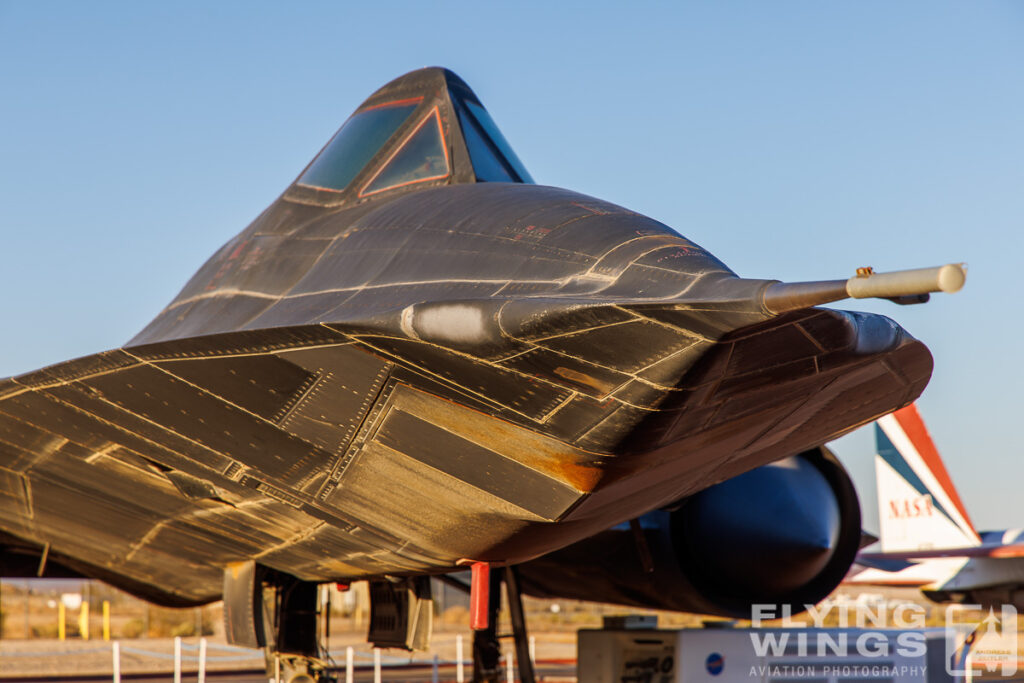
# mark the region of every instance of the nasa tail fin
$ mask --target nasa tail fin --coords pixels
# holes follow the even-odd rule
[[[881,552],[894,552],[977,546],[981,541],[923,422],[914,404],[876,421],[876,485],[878,497]]]

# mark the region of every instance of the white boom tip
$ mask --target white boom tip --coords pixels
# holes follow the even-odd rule
[[[919,295],[935,292],[956,292],[963,286],[966,276],[965,264],[947,264],[937,267],[908,270],[885,273],[873,273],[868,270],[848,280],[846,288],[848,295],[854,298],[870,298],[877,297],[884,298]]]

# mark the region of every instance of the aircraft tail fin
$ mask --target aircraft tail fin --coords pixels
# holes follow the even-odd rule
[[[876,421],[876,483],[878,498],[881,547],[883,552],[911,551],[973,546],[979,545],[981,541],[974,527],[916,407],[912,404]]]

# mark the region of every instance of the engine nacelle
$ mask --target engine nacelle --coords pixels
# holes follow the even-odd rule
[[[639,525],[623,524],[519,567],[525,592],[541,597],[578,599],[743,618],[750,616],[752,604],[789,605],[795,613],[827,596],[841,581],[855,558],[861,539],[860,508],[853,485],[843,466],[824,446],[768,465],[710,487],[666,509],[652,512],[638,519]]]

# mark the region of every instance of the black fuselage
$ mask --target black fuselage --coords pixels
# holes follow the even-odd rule
[[[386,86],[359,111],[372,111],[411,94],[450,147],[443,156],[450,174],[376,193],[379,176],[424,126],[412,116],[342,192],[296,184],[210,259],[160,315],[124,347],[0,382],[0,491],[15,502],[0,509],[5,547],[31,554],[45,548],[54,566],[100,577],[168,604],[217,599],[225,566],[248,559],[311,582],[441,572],[471,561],[520,562],[557,549],[773,460],[811,449],[917,398],[930,377],[928,350],[885,317],[810,308],[778,316],[764,306],[769,280],[740,279],[712,255],[656,220],[571,191],[515,182],[483,182],[471,164],[473,147],[459,138],[458,85],[433,72]]]

